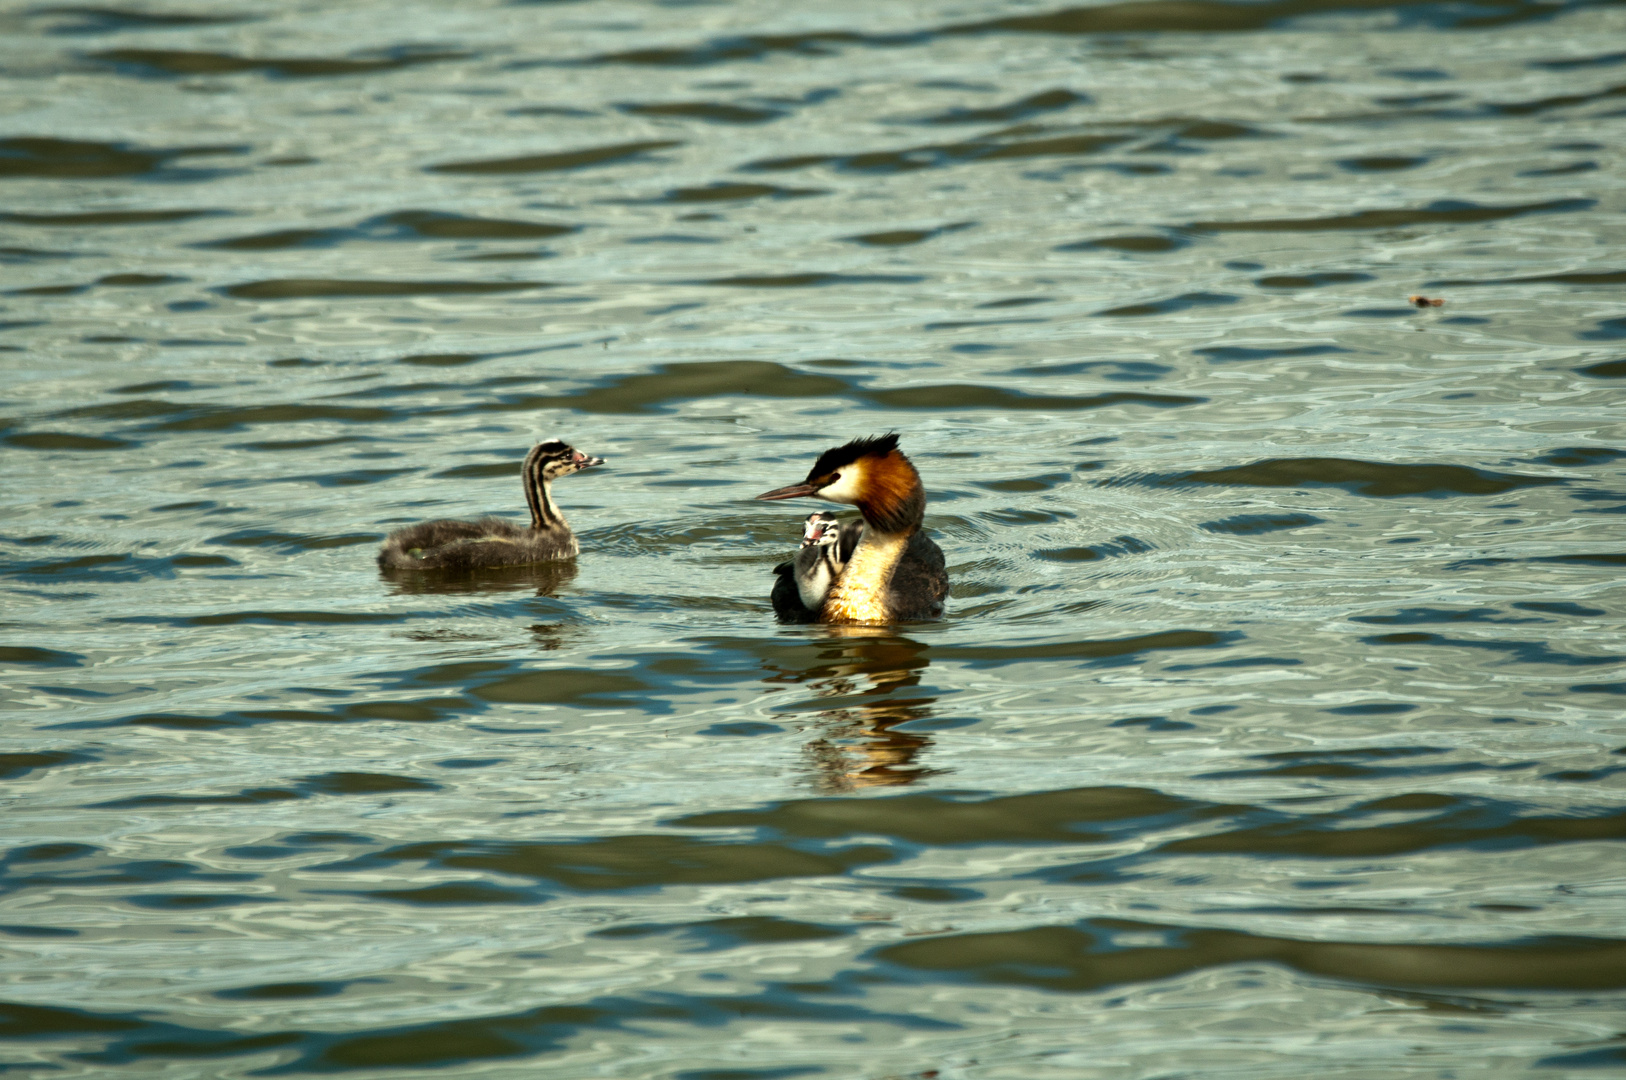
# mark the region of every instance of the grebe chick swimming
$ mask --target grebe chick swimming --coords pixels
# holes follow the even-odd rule
[[[533,446],[522,464],[522,481],[532,518],[529,528],[520,528],[500,519],[487,517],[477,521],[435,520],[394,531],[385,541],[377,557],[382,569],[468,569],[513,566],[571,558],[579,553],[579,543],[551,497],[551,481],[604,463],[604,459],[584,455],[559,439],[550,439]]]
[[[822,453],[804,482],[763,493],[757,499],[776,500],[807,496],[858,506],[865,525],[854,552],[829,589],[816,616],[818,622],[845,624],[939,619],[949,584],[941,548],[921,531],[926,500],[917,469],[897,447],[898,435],[894,434],[855,440]]]
[[[816,621],[829,588],[850,559],[864,527],[861,519],[839,520],[829,511],[816,511],[805,520],[802,545],[794,559],[780,564],[773,569],[777,577],[770,599],[779,618],[786,621],[803,622]]]

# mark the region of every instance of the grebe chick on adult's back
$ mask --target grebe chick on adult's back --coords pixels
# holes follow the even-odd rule
[[[897,434],[855,440],[822,453],[804,482],[763,493],[756,498],[775,501],[804,495],[858,506],[865,525],[857,546],[826,595],[816,619],[826,623],[870,623],[935,619],[941,617],[949,583],[941,548],[921,531],[926,499],[917,470],[897,447]]]
[[[532,517],[530,528],[520,528],[500,519],[487,517],[477,521],[435,520],[391,532],[378,554],[378,565],[385,569],[468,569],[522,565],[571,558],[579,553],[579,542],[551,498],[551,481],[604,463],[604,459],[585,455],[560,440],[551,439],[533,446],[522,464],[522,481]]]
[[[770,599],[779,618],[786,621],[815,622],[830,587],[849,561],[865,526],[860,518],[838,521],[835,514],[827,511],[816,511],[805,520],[802,545],[794,559],[779,564],[773,569],[777,577]]]

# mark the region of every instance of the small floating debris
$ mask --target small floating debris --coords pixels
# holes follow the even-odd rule
[[[1408,301],[1413,305],[1419,308],[1438,307],[1443,306],[1445,302],[1443,298],[1432,298],[1419,294],[1415,294],[1408,297]]]

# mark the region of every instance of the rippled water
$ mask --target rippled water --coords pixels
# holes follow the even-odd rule
[[[1595,1074],[1626,1068],[1626,809],[1620,514],[1626,511],[1622,273],[1626,10],[1607,2],[1336,0],[908,3],[174,4],[9,7],[0,17],[0,488],[1,1072],[51,1076],[304,1074],[724,1078],[1451,1077]],[[920,467],[955,586],[946,621],[850,634],[774,623],[766,592],[810,505],[752,503],[837,441],[892,428]],[[387,530],[432,516],[524,515],[516,467],[530,443],[555,434],[610,462],[555,489],[584,543],[576,562],[457,578],[380,575],[372,556]]]

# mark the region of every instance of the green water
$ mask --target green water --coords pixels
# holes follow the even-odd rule
[[[1427,1077],[1599,1076],[1626,1068],[1626,744],[1621,521],[1625,501],[1621,4],[1134,1],[1071,10],[1034,3],[657,3],[241,5],[188,0],[176,7],[9,6],[0,16],[0,1061],[7,1075],[652,1077],[663,1080]],[[858,632],[777,625],[766,596],[813,503],[754,503],[839,441],[890,429],[919,467],[954,585],[946,620]],[[373,555],[388,530],[432,517],[525,516],[517,465],[532,442],[556,435],[609,463],[554,488],[584,550],[574,562],[461,577],[380,574]]]

